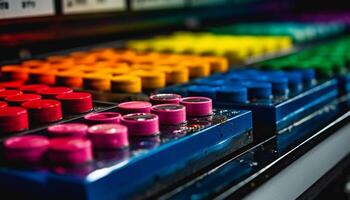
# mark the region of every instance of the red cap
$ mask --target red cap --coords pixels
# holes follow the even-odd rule
[[[152,104],[148,102],[144,101],[129,101],[131,102],[126,102],[118,104],[118,109],[122,114],[139,113],[149,113],[152,106]]]
[[[55,137],[70,136],[85,137],[87,133],[88,127],[86,124],[78,123],[64,123],[66,124],[61,124],[49,126],[47,130],[49,134]]]
[[[36,93],[41,90],[49,88],[49,86],[40,84],[31,84],[29,85],[25,85],[19,88],[19,90],[23,91],[25,93]]]
[[[179,104],[181,97],[180,95],[176,94],[158,94],[150,96],[150,100],[153,105],[160,104]]]
[[[15,106],[19,106],[23,103],[28,101],[39,100],[41,99],[41,96],[36,94],[20,94],[22,95],[17,95],[9,96],[4,99],[8,102],[10,103],[8,104]]]
[[[120,114],[116,112],[101,112],[97,113],[91,113],[84,116],[84,119],[90,124],[116,124],[120,123],[121,114]]]
[[[57,165],[74,165],[83,164],[93,159],[91,143],[90,140],[82,138],[74,137],[63,137],[59,138],[55,138],[50,140],[49,153],[49,160],[53,163]]]
[[[70,88],[66,87],[50,87],[52,88],[43,89],[39,91],[38,90],[38,94],[42,95],[44,97],[42,98],[49,99],[54,99],[59,95],[68,93],[72,93],[74,91]]]
[[[179,102],[186,107],[186,114],[189,116],[207,116],[212,114],[212,101],[210,98],[204,97],[188,97],[180,99],[182,100]]]
[[[6,91],[1,91],[0,94],[0,99],[4,100],[6,97],[16,95],[21,95],[22,93],[22,91],[16,90],[4,90]]]
[[[98,124],[100,125],[96,125],[92,126],[88,129],[89,137],[91,140],[94,148],[104,149],[109,148],[123,148],[128,146],[129,145],[128,138],[128,134],[127,127],[119,124]]]
[[[6,102],[0,101],[0,108],[3,108],[8,106],[8,104]]]
[[[21,107],[5,107],[0,109],[0,132],[3,133],[9,133],[23,131],[28,129],[28,114],[26,109]]]
[[[149,113],[135,113],[131,114],[125,115],[121,118],[121,123],[126,126],[128,127],[128,131],[130,135],[141,136],[153,136],[159,134],[159,119],[157,115]]]
[[[92,96],[90,93],[82,92],[72,92],[74,93],[69,93],[63,94],[56,96],[56,99],[61,101],[64,113],[76,114],[79,114],[88,112],[92,110],[93,108],[92,100]]]
[[[33,100],[35,101],[31,101],[23,103],[22,106],[28,109],[30,118],[35,123],[45,123],[58,121],[62,119],[62,113],[61,104],[59,101],[55,100]]]
[[[28,136],[24,136],[12,137],[4,141],[5,155],[5,160],[10,161],[8,162],[25,163],[33,163],[38,162],[42,160],[49,146],[49,141],[46,137],[37,135],[26,135]]]
[[[8,89],[18,89],[23,85],[23,81],[8,81],[6,82],[0,82],[0,87]]]

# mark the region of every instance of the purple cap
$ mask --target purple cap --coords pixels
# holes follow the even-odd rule
[[[51,136],[55,137],[70,136],[85,137],[87,133],[88,127],[86,124],[78,123],[68,123],[64,124],[61,124],[49,126],[47,130]]]
[[[102,112],[98,113],[91,113],[84,116],[84,119],[90,124],[116,124],[120,123],[121,114],[120,114],[116,112]]]
[[[46,137],[37,135],[29,135],[27,136],[22,136],[12,137],[8,139],[5,140],[4,144],[5,152],[5,156],[4,154],[5,160],[6,160],[10,162],[23,163],[35,163],[41,161],[43,158],[48,149],[49,145],[49,141]]]
[[[153,105],[160,104],[179,104],[181,97],[180,95],[176,94],[158,94],[150,96],[150,100]]]
[[[73,137],[62,137],[58,138],[55,138],[50,140],[49,151],[48,153],[49,159],[52,163],[59,166],[64,165],[76,165],[83,164],[93,159],[92,152],[91,141],[83,138]]]
[[[101,124],[92,126],[88,129],[89,137],[92,142],[93,148],[103,149],[116,148],[123,148],[128,146],[129,145],[128,138],[128,131],[127,127],[119,124]]]
[[[187,116],[207,116],[212,114],[212,101],[210,98],[204,97],[188,97],[180,99],[182,100],[179,102],[186,107],[186,112]]]
[[[157,115],[149,113],[135,113],[131,114],[125,115],[121,118],[121,123],[126,126],[127,126],[129,134],[131,135],[138,136],[153,136],[159,134],[159,119]]]
[[[176,125],[182,123],[186,121],[186,110],[185,106],[177,104],[158,104],[160,105],[156,105],[151,108],[151,112],[159,117],[159,123],[165,125]]]
[[[150,110],[152,106],[152,104],[148,102],[144,101],[129,101],[131,102],[127,102],[121,103],[117,106],[119,111],[123,114],[138,113],[150,113]]]

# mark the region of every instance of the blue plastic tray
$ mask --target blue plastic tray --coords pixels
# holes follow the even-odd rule
[[[131,145],[129,149],[114,151],[94,151],[95,160],[87,165],[74,168],[53,167],[48,165],[36,167],[18,168],[10,167],[4,164],[0,168],[0,191],[7,194],[28,196],[32,198],[57,199],[120,199],[134,197],[152,191],[149,187],[151,183],[153,190],[160,190],[225,156],[253,142],[252,133],[252,115],[250,111],[217,109],[212,116],[189,119],[187,124],[179,126],[168,127],[162,127],[160,136],[143,138],[131,138]],[[44,130],[37,134],[45,134]]]
[[[338,79],[322,80],[317,80],[309,77],[308,81],[298,83],[294,78],[289,75],[283,76],[283,73],[287,74],[291,72],[294,76],[296,72],[266,71],[260,72],[256,70],[247,72],[238,70],[194,81],[190,83],[166,88],[158,92],[161,93],[177,93],[185,96],[189,95],[194,96],[198,86],[198,95],[207,96],[213,98],[215,107],[220,108],[241,109],[253,111],[254,133],[254,139],[261,137],[265,138],[277,133],[290,126],[294,123],[304,119],[305,117],[329,104],[335,104],[338,96]],[[220,99],[217,95],[219,90],[225,87],[242,87],[247,88],[244,82],[243,85],[240,79],[245,81],[251,77],[255,87],[264,87],[266,83],[276,82],[277,78],[281,79],[286,78],[293,83],[294,91],[288,83],[284,88],[278,83],[274,85],[283,93],[276,94],[270,84],[271,94],[266,91],[261,92],[255,88],[253,95],[265,97],[263,98],[254,98],[248,97],[247,101],[237,102]],[[244,98],[237,98],[238,92],[234,98],[244,101]],[[265,74],[269,75],[265,81]],[[294,85],[300,84],[299,88]],[[300,72],[301,76],[304,72]],[[233,76],[235,79],[231,80]]]

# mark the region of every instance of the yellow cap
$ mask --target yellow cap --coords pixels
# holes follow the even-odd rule
[[[111,88],[112,92],[129,93],[140,93],[142,90],[141,78],[136,76],[133,76],[123,75],[121,76],[114,76],[111,80]]]
[[[92,73],[88,74],[85,74],[83,78],[83,85],[85,89],[97,90],[104,91],[109,91],[111,88],[111,82],[112,76],[109,76],[105,74],[97,73]]]

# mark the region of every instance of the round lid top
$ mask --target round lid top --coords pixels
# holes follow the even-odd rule
[[[27,109],[26,109],[22,107],[14,107],[10,106],[8,107],[4,107],[0,109],[0,117],[12,116],[19,115],[26,113],[27,113]]]
[[[152,106],[152,104],[151,103],[144,101],[129,101],[131,102],[126,102],[118,104],[118,107],[124,109],[130,109],[147,108]]]
[[[58,99],[61,100],[76,100],[89,99],[91,98],[91,94],[86,92],[74,92],[70,93],[61,94],[55,97]]]
[[[114,134],[127,133],[127,127],[123,125],[117,124],[98,124],[100,125],[95,125],[90,127],[88,130],[89,134]]]
[[[42,100],[37,100],[25,102],[21,105],[24,107],[32,109],[43,109],[52,107],[56,107],[60,105],[61,104],[60,101],[54,100],[44,99]]]
[[[47,137],[36,135],[28,135],[26,136],[22,136],[12,137],[8,139],[5,140],[4,145],[6,148],[15,149],[29,149],[36,148],[47,147],[50,143]]]

